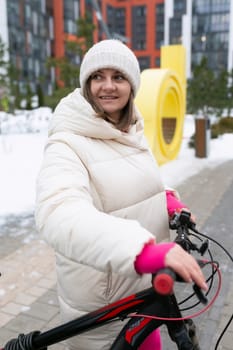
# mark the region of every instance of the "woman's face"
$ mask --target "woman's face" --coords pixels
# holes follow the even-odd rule
[[[90,88],[92,96],[94,103],[102,108],[108,115],[110,120],[114,122],[118,122],[121,115],[121,111],[126,105],[129,99],[131,92],[131,85],[121,72],[113,69],[101,69],[92,74],[91,79]]]

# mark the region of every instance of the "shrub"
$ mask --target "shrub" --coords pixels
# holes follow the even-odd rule
[[[221,118],[215,123],[211,125],[211,136],[212,138],[216,138],[220,135],[224,134],[225,133],[233,133],[233,117],[225,117]]]

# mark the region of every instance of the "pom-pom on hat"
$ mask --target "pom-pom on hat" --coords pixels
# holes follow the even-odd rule
[[[135,96],[139,87],[140,83],[140,69],[138,61],[134,53],[124,44],[120,41],[116,39],[106,39],[108,40],[103,40],[93,45],[86,53],[81,64],[80,69],[80,84],[82,92],[86,82],[92,73],[100,69],[112,68],[122,72],[131,84],[134,96]]]

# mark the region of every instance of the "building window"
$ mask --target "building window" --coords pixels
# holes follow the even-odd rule
[[[150,57],[146,56],[140,57],[141,56],[137,57],[139,62],[141,72],[142,71],[145,69],[151,68],[150,67]]]
[[[145,50],[146,48],[146,18],[147,20],[146,13],[146,6],[133,6],[132,9],[132,48],[135,50]]]
[[[181,44],[182,42],[182,17],[186,12],[186,0],[174,0],[174,17],[170,19],[170,24],[169,28],[170,30],[169,37],[170,35],[169,42],[172,44]]]
[[[155,67],[160,67],[161,63],[160,57],[156,57],[155,60]]]
[[[78,6],[77,1],[73,0],[68,0],[70,1],[65,1],[63,2],[64,8],[64,30],[66,33],[75,34],[76,34],[77,30],[77,26],[76,22],[77,18]]]
[[[193,4],[193,8],[194,12],[193,13],[195,12],[199,14],[204,14],[209,12],[210,10],[210,0],[194,0]]]
[[[54,21],[52,17],[50,17],[49,20],[49,37],[50,39],[54,39]]]
[[[32,14],[33,19],[32,22],[33,34],[37,35],[38,33],[38,15],[34,10]]]
[[[156,22],[155,29],[156,33],[155,34],[155,48],[159,50],[164,43],[164,4],[158,4],[157,6],[156,4],[155,15],[155,24]]]
[[[123,37],[123,39],[124,39],[126,31],[125,30],[125,25],[126,19],[125,8],[113,8],[112,6],[108,5],[107,8],[107,25],[110,33],[115,37],[119,36],[118,35]]]
[[[207,58],[208,66],[216,72],[222,69],[227,69],[228,48],[229,40],[229,22],[230,0],[193,0],[193,4],[192,43],[192,65],[199,64],[202,57],[204,56]]]
[[[229,13],[226,13],[222,14],[213,14],[210,19],[210,30],[213,31],[227,31],[229,27]]]
[[[182,14],[186,13],[186,0],[174,0],[174,13],[177,15],[181,16]]]

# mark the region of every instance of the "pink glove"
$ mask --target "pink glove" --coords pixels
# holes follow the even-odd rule
[[[185,208],[187,208],[187,206],[177,199],[172,191],[166,191],[167,209],[170,218],[171,217],[174,215],[175,211],[180,211],[180,209]]]
[[[175,242],[171,242],[167,243],[161,243],[157,244],[151,243],[145,244],[141,252],[136,258],[134,265],[136,272],[140,274],[149,273],[154,273],[161,269],[165,267],[165,257],[169,250],[175,246]]]

